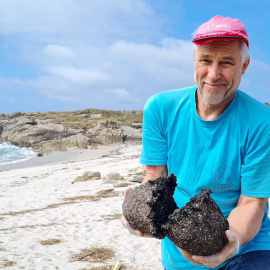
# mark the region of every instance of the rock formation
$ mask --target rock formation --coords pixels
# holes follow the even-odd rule
[[[132,142],[133,143],[141,143],[141,129],[133,128],[129,126],[118,126],[114,121],[105,121],[105,123],[87,118],[89,114],[84,114],[68,116],[77,119],[76,126],[73,124],[74,127],[70,126],[65,122],[65,118],[59,118],[52,113],[50,113],[50,120],[44,117],[45,113],[31,113],[27,114],[17,112],[19,113],[12,113],[7,115],[1,114],[0,119],[0,143],[7,142],[20,147],[31,147],[40,156],[48,154],[54,151],[63,151],[69,148],[75,147],[81,149],[85,149],[92,146],[115,144]]]

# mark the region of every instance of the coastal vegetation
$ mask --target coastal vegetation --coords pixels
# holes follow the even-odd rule
[[[23,114],[26,118],[27,116],[34,124],[36,120],[48,120],[52,123],[57,124],[61,124],[67,127],[77,129],[86,129],[95,127],[97,124],[102,123],[113,126],[114,125],[124,125],[129,126],[134,122],[138,123],[142,123],[143,113],[142,111],[134,111],[136,110],[128,111],[115,111],[111,110],[89,109],[83,109],[85,110],[69,111],[64,111],[56,112],[58,111],[36,112],[32,112]],[[6,115],[2,114],[2,118],[9,119],[12,114],[8,114]],[[18,112],[16,113],[19,117],[23,113]]]

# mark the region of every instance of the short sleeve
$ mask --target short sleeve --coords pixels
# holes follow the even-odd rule
[[[264,140],[261,138],[252,143],[247,152],[243,160],[241,175],[241,184],[242,194],[246,196],[255,197],[270,197],[270,133]]]
[[[163,132],[163,128],[161,122],[161,111],[158,107],[157,102],[155,96],[152,96],[146,103],[144,108],[143,121],[142,141],[143,145],[140,160],[140,164],[151,165],[167,165],[167,140]]]

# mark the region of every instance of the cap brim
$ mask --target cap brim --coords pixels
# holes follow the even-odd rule
[[[224,39],[231,38],[237,38],[247,40],[243,37],[237,36],[227,36],[223,35],[225,36],[212,36],[199,38],[195,38],[191,41],[194,42],[208,39],[221,38],[221,39],[224,38]]]
[[[249,41],[245,37],[237,36],[230,36],[224,35],[222,36],[213,36],[198,38],[194,38],[192,41],[194,44],[202,46],[203,45],[207,44],[216,40],[221,41],[239,40],[242,40],[247,46],[249,49]]]

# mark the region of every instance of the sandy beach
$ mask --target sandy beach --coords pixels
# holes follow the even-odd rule
[[[65,152],[54,153],[48,156],[34,158],[24,162],[0,166],[0,268],[44,270],[50,269],[73,270],[94,270],[113,269],[117,261],[121,261],[121,269],[152,270],[161,270],[160,241],[156,239],[142,238],[130,235],[121,224],[122,203],[124,198],[125,182],[135,186],[140,183],[128,181],[140,167],[139,158],[141,145],[130,146],[120,145],[85,150],[71,149]],[[100,172],[100,179],[81,182],[73,182],[76,177],[84,175],[86,171]],[[123,178],[116,180],[107,178],[110,173],[118,173]]]

